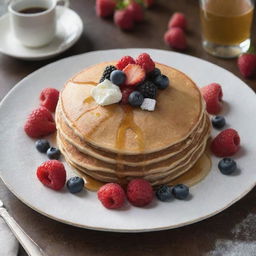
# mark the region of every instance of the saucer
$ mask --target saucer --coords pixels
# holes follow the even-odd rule
[[[0,32],[1,36],[0,45],[0,52],[7,55],[17,58],[27,60],[40,60],[49,58],[59,54],[63,52],[72,46],[77,42],[81,35],[83,30],[83,23],[81,19],[76,12],[70,9],[60,6],[56,6],[57,24],[57,31],[55,36],[51,43],[45,46],[38,48],[30,48],[23,45],[17,40],[12,32],[10,25],[9,13],[3,15],[0,19]]]

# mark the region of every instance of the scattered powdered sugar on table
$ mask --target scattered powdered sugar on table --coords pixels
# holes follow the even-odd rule
[[[232,240],[228,240],[222,239],[216,241],[214,249],[206,254],[204,255],[207,256],[255,256],[256,254],[256,214],[252,214],[250,213],[242,222],[236,225],[235,226],[231,231],[233,235],[233,239]]]

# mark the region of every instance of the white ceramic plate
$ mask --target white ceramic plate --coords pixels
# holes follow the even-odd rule
[[[2,53],[16,58],[28,60],[40,60],[49,58],[57,55],[63,52],[75,44],[80,37],[82,33],[83,29],[83,23],[81,19],[76,12],[70,9],[60,6],[56,6],[57,13],[57,30],[56,35],[51,43],[43,47],[37,48],[31,48],[23,46],[15,37],[12,32],[8,13],[4,15],[0,18],[0,32],[1,36],[0,45],[0,51]]]
[[[33,73],[17,84],[1,103],[0,112],[0,176],[11,191],[28,206],[45,215],[56,220],[73,225],[96,230],[127,232],[138,232],[168,229],[182,226],[196,222],[214,215],[228,207],[246,194],[254,187],[256,179],[255,164],[256,147],[255,136],[256,118],[255,114],[256,106],[256,98],[254,93],[245,83],[229,72],[217,66],[197,58],[173,52],[148,49],[118,49],[114,50],[92,52],[64,59],[46,66]],[[225,103],[223,113],[227,119],[228,127],[232,127],[238,130],[241,138],[242,148],[235,158],[241,171],[238,175],[230,176],[222,175],[217,169],[218,158],[212,157],[213,165],[211,172],[203,181],[191,188],[192,199],[186,201],[174,200],[168,204],[156,200],[149,208],[137,208],[129,205],[121,210],[106,210],[98,200],[95,192],[87,192],[77,195],[70,194],[65,187],[61,192],[56,192],[43,186],[37,179],[35,174],[37,166],[47,159],[45,155],[38,153],[34,146],[34,141],[24,134],[23,127],[26,117],[39,103],[38,97],[41,90],[46,87],[51,86],[61,89],[65,81],[77,72],[90,65],[103,61],[109,61],[127,55],[136,56],[142,52],[148,52],[154,60],[174,67],[181,70],[187,74],[200,86],[215,82],[220,83],[223,88]],[[213,136],[218,132],[213,131]],[[69,176],[72,174],[69,169]]]

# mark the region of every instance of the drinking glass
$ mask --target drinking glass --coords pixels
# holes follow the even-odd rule
[[[236,57],[249,49],[250,45],[251,29],[254,7],[254,0],[200,0],[200,12],[202,31],[202,43],[205,50],[211,54],[220,57],[229,58]]]

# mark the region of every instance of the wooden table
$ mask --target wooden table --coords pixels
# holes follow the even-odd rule
[[[241,247],[248,243],[256,240],[256,221],[253,221],[256,210],[255,204],[256,198],[255,189],[237,203],[218,215],[198,223],[177,229],[151,233],[125,234],[100,232],[81,229],[56,222],[41,215],[20,202],[16,197],[11,194],[0,180],[0,197],[5,203],[9,211],[21,226],[49,256],[112,255],[141,255],[145,256],[162,255],[182,255],[198,256],[213,250],[217,253],[217,248],[225,247],[230,248],[237,244]],[[224,60],[213,57],[204,52],[201,46],[199,23],[199,15],[198,0],[187,0],[171,1],[159,0],[157,5],[146,13],[146,19],[144,23],[137,26],[133,32],[122,32],[109,20],[102,20],[96,17],[94,10],[94,0],[72,0],[71,6],[82,18],[84,22],[84,32],[78,43],[68,51],[54,59],[36,62],[29,62],[15,59],[0,54],[0,100],[20,80],[35,70],[53,61],[72,55],[100,49],[139,47],[157,48],[169,50],[162,40],[170,15],[176,11],[181,11],[186,14],[189,24],[188,39],[189,49],[184,53],[202,58],[225,68],[241,78],[236,65],[236,60]],[[244,80],[249,86],[256,90],[256,80]],[[256,254],[244,251],[244,256]],[[221,249],[223,253],[214,255],[229,255]],[[242,232],[244,227],[248,229],[247,233]],[[27,255],[21,250],[20,255]]]

